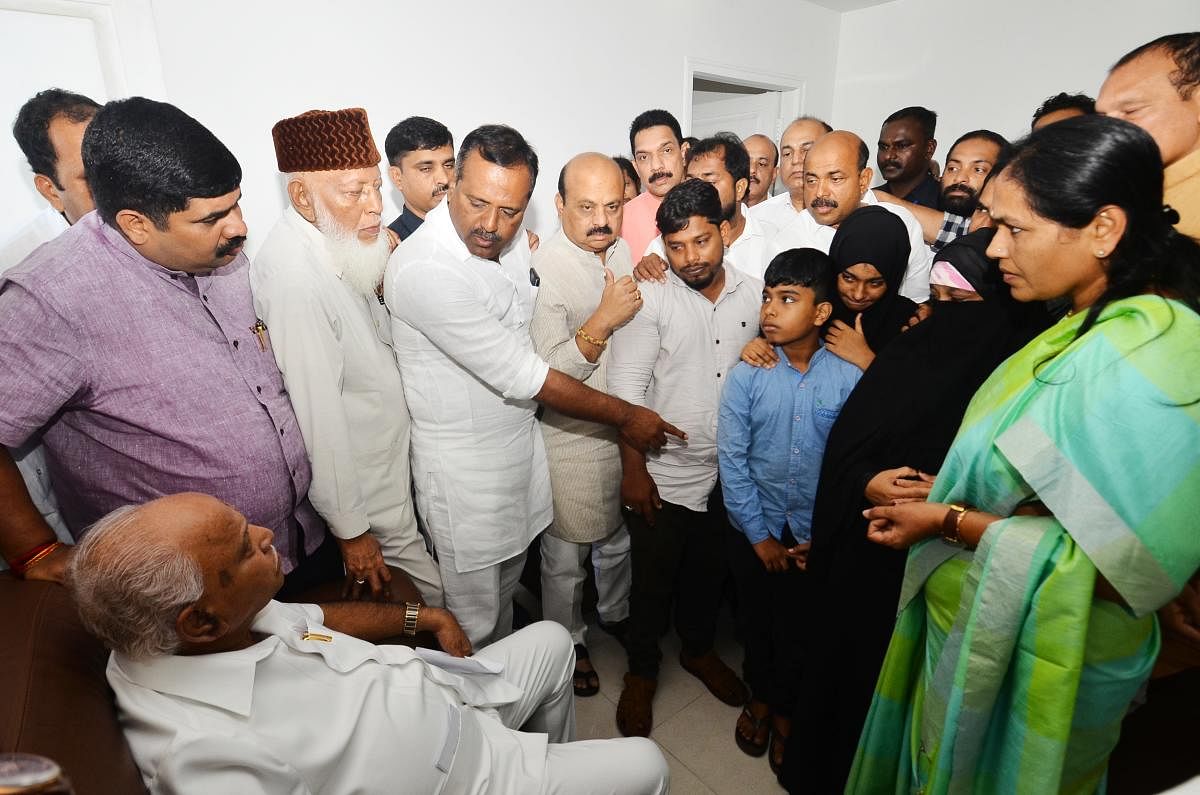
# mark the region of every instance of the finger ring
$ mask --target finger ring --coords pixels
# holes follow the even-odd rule
[[[366,579],[357,579],[355,580],[356,584],[361,585],[366,583]]]
[[[624,509],[626,510],[633,511],[632,506],[628,505],[623,505]]]
[[[641,298],[640,291],[635,291],[634,298],[635,296],[635,300],[641,300]]]

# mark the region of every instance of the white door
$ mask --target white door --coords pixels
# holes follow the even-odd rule
[[[0,244],[8,240],[47,205],[33,187],[30,168],[11,134],[11,126],[21,105],[39,91],[53,86],[86,95],[100,103],[134,93],[162,98],[161,69],[149,0],[0,0],[0,92],[0,204],[6,211],[0,214]]]
[[[742,139],[757,133],[765,134],[773,140],[777,139],[781,110],[781,91],[768,91],[760,94],[733,95],[729,98],[712,101],[693,102],[692,108],[691,135],[701,139],[721,131],[732,132]]]

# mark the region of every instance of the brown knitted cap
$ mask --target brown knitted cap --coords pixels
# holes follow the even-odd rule
[[[370,130],[365,110],[360,107],[333,111],[314,110],[277,122],[272,129],[278,168],[284,173],[359,169],[377,165],[381,159]]]

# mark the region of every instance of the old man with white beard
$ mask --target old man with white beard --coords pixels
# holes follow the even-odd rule
[[[347,570],[346,594],[353,597],[391,598],[391,565],[411,577],[426,604],[442,605],[441,577],[417,528],[410,490],[409,415],[391,341],[388,313],[377,293],[392,246],[382,222],[380,158],[362,108],[333,111],[313,111],[278,122],[272,130],[279,170],[285,174],[290,205],[272,230],[249,270],[255,305],[290,394],[314,473],[308,497],[335,537]]]

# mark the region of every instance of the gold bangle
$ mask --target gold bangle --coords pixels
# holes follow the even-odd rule
[[[406,602],[403,627],[403,634],[406,636],[414,636],[416,633],[416,628],[418,616],[421,605],[417,603]]]
[[[608,341],[595,338],[585,331],[584,327],[580,326],[575,334],[585,341],[599,348],[603,349],[607,347]]]

